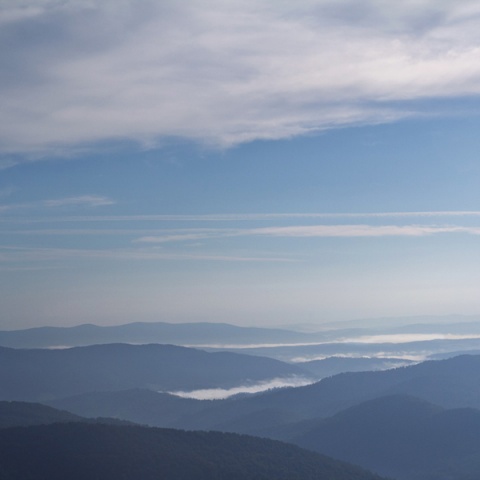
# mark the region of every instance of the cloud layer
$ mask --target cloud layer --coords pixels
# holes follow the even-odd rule
[[[0,130],[0,151],[5,154],[62,154],[116,140],[134,141],[148,148],[170,138],[183,138],[219,146],[228,146],[257,139],[279,139],[348,124],[385,122],[423,112],[415,100],[472,96],[480,94],[480,5],[475,1],[412,0],[393,5],[385,0],[302,0],[298,2],[241,0],[175,1],[131,0],[24,0],[0,5],[0,37],[5,48],[0,51],[0,64],[4,73],[0,82],[0,118],[5,119]]]

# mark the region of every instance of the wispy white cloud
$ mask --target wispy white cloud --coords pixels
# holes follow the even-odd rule
[[[170,234],[158,236],[147,236],[136,239],[135,242],[142,243],[168,243],[172,242],[198,240],[202,240],[210,238],[219,238],[233,235],[238,237],[239,233],[236,230],[235,233],[227,233],[219,229],[213,232],[205,233],[184,233]]]
[[[248,230],[245,234],[250,235],[287,237],[374,237],[397,236],[420,236],[444,233],[457,233],[480,234],[480,227],[444,226],[434,226],[412,225],[401,226],[395,225],[371,226],[373,225],[316,225],[312,226],[267,227]]]
[[[0,212],[6,212],[14,210],[43,209],[70,207],[84,207],[88,208],[113,205],[116,202],[106,197],[97,195],[80,195],[82,196],[69,197],[54,199],[50,199],[33,202],[0,205]]]
[[[475,0],[440,2],[436,0],[409,0],[395,5],[385,0],[301,0],[297,2],[247,0],[240,2],[218,0],[173,2],[90,0],[24,0],[0,5],[2,36],[9,47],[0,53],[3,75],[0,84],[0,117],[8,120],[1,125],[0,144],[3,152],[39,154],[65,152],[108,140],[129,139],[151,148],[164,138],[179,137],[225,146],[256,139],[284,138],[348,124],[386,122],[423,112],[420,106],[411,107],[411,100],[479,95],[480,91],[480,10]],[[11,158],[3,161],[5,167],[20,160]]]
[[[21,224],[22,228],[3,230],[3,233],[25,235],[87,235],[91,236],[114,235],[121,237],[129,237],[128,241],[146,246],[199,242],[204,243],[210,240],[247,237],[296,238],[317,238],[342,237],[347,238],[376,237],[420,237],[443,234],[453,234],[476,235],[480,234],[480,227],[466,222],[460,223],[460,219],[475,219],[480,216],[480,211],[452,211],[450,212],[424,212],[330,213],[198,215],[166,215],[108,216],[100,215],[78,216],[24,216],[20,218],[9,216],[0,217],[4,223]],[[21,209],[52,209],[64,207],[93,207],[113,205],[115,202],[105,197],[91,195],[44,201],[35,203],[15,204],[0,206],[0,212]],[[106,225],[129,221],[129,228],[111,228]],[[36,228],[38,224],[56,222],[57,228]],[[423,224],[405,222],[410,218],[422,218]],[[253,227],[241,224],[248,223],[268,225],[274,222],[278,225]],[[92,223],[88,228],[72,228],[77,224]],[[440,218],[447,220],[456,219],[456,223],[437,223]],[[343,223],[345,219],[353,222],[370,219],[370,223]],[[149,223],[156,227],[161,226],[161,222],[166,222],[161,228],[148,228]],[[217,223],[232,224],[228,227],[218,227]],[[194,226],[198,223],[203,224],[212,223],[212,226]],[[315,221],[314,224],[298,224],[304,221]],[[383,222],[387,219],[392,220],[387,225]],[[141,228],[137,227],[135,222],[142,223]],[[173,223],[177,223],[173,229],[168,226]],[[101,223],[101,228],[95,227]],[[31,228],[24,228],[30,224]]]
[[[135,241],[142,243],[162,243],[183,241],[195,239],[207,239],[231,237],[255,236],[266,237],[285,237],[308,238],[317,237],[321,238],[336,237],[395,237],[400,236],[415,237],[438,234],[455,233],[472,234],[476,235],[480,234],[480,227],[468,227],[451,225],[447,226],[413,225],[383,225],[379,226],[373,225],[309,225],[305,226],[289,226],[256,228],[250,229],[225,230],[219,229],[215,232],[192,234],[192,233],[158,236],[151,236],[141,237]]]
[[[292,377],[288,378],[277,378],[253,384],[239,386],[226,389],[219,388],[207,389],[202,389],[190,391],[176,391],[168,392],[170,394],[184,398],[191,398],[199,400],[214,400],[225,399],[240,394],[251,394],[260,393],[268,390],[280,388],[305,386],[314,383],[314,380],[301,377]]]
[[[81,195],[83,196],[69,197],[65,198],[57,199],[46,200],[42,202],[43,206],[50,207],[78,206],[95,207],[101,206],[112,205],[116,202],[106,197],[97,195]]]
[[[409,218],[422,217],[431,218],[464,217],[480,217],[480,211],[427,211],[413,212],[393,212],[319,213],[267,213],[225,214],[171,215],[167,214],[153,215],[107,215],[83,216],[79,215],[73,216],[56,217],[56,222],[99,222],[103,223],[110,222],[147,222],[152,221],[169,222],[257,222],[273,220],[304,219],[321,219],[332,220],[346,218],[344,219],[381,218]],[[37,216],[31,219],[32,222],[38,223],[46,220],[50,222],[51,218],[47,219]]]

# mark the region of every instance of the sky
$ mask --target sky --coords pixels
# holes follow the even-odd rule
[[[108,325],[139,321],[195,322],[206,321],[265,326],[415,315],[480,314],[480,4],[473,0],[362,0],[223,0],[185,1],[119,0],[0,0],[0,329],[88,323]]]

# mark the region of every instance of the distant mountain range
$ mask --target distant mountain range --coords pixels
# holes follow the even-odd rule
[[[323,379],[319,382],[303,387],[277,390],[248,398],[239,399],[235,402],[225,402],[210,409],[205,409],[201,414],[183,421],[176,425],[181,428],[216,429],[227,431],[239,431],[236,426],[241,425],[241,432],[266,436],[270,435],[269,427],[250,420],[261,412],[266,416],[282,413],[285,424],[297,421],[330,416],[362,402],[382,396],[396,394],[411,395],[446,408],[480,408],[480,356],[470,356],[466,355],[440,361],[429,361],[413,366],[384,371],[346,373]],[[277,421],[271,425],[278,427]]]
[[[57,413],[46,407],[31,412],[26,404],[9,413],[10,424],[1,418],[2,402],[0,402],[0,425],[33,425],[36,415],[43,419],[40,423],[79,421],[77,417],[108,418],[159,427],[253,435],[293,443],[399,480],[472,480],[480,477],[480,355],[466,355],[382,371],[352,372],[331,376],[305,387],[279,389],[253,395],[241,395],[224,400],[202,401],[165,393],[166,389],[224,386],[267,378],[304,374],[304,369],[271,359],[228,353],[209,353],[196,349],[164,345],[139,345],[109,344],[60,350],[0,348],[0,393],[5,399],[40,400],[64,412]],[[93,440],[89,429],[44,430],[28,427],[34,438],[9,437],[0,448],[0,454],[9,442],[41,442],[44,437],[79,443],[80,447]],[[123,436],[124,432],[98,426],[98,420],[91,420],[97,436],[107,443]],[[207,437],[213,446],[223,438],[227,444],[233,437]],[[165,433],[148,434],[152,446]],[[20,450],[11,453],[12,458],[21,458]],[[39,470],[51,473],[43,464],[38,463]],[[180,433],[176,432],[171,442],[180,441]],[[181,440],[196,443],[199,436]],[[52,439],[52,450],[62,448]],[[136,430],[131,430],[135,450]],[[127,447],[122,445],[112,458]],[[158,466],[155,462],[150,468],[156,471]],[[45,451],[45,458],[52,454]]]
[[[433,361],[389,371],[343,374],[332,377],[306,387],[273,391],[250,397],[211,402],[187,399],[141,390],[90,394],[54,402],[57,406],[86,415],[115,415],[121,418],[160,425],[164,423],[179,428],[225,431],[250,434],[286,441],[358,465],[382,475],[400,480],[472,480],[480,477],[480,356],[462,356],[442,361]]]
[[[318,330],[307,333],[288,329],[249,327],[243,327],[222,323],[173,323],[161,322],[145,323],[139,322],[113,326],[100,326],[87,324],[71,327],[42,327],[20,330],[0,331],[0,346],[15,348],[58,348],[110,343],[146,344],[151,343],[206,347],[214,349],[229,350],[241,348],[243,353],[272,357],[283,360],[304,356],[327,356],[344,354],[362,356],[374,356],[380,352],[390,352],[393,357],[400,351],[420,354],[431,353],[445,353],[466,350],[480,349],[480,338],[454,338],[460,336],[473,337],[480,336],[480,322],[470,320],[467,316],[462,323],[456,316],[454,323],[431,323],[399,324],[392,319],[375,322],[368,328],[341,323],[317,326]],[[401,348],[396,342],[376,340],[372,343],[364,339],[378,335],[411,336],[408,344],[403,344]],[[431,334],[442,335],[446,338],[428,339],[414,336]],[[418,322],[426,322],[425,317],[418,317]],[[364,340],[357,342],[362,336]]]
[[[131,390],[127,392],[93,392],[52,401],[51,405],[85,416],[111,416],[133,421],[141,421],[150,425],[192,429],[219,430],[276,437],[283,427],[299,421],[329,417],[345,409],[378,397],[398,394],[414,396],[445,408],[480,408],[480,356],[466,355],[440,361],[431,361],[412,366],[385,371],[346,373],[330,377],[308,386],[275,390],[258,395],[211,402],[182,399],[174,396],[139,390]]]
[[[226,345],[230,344],[243,345],[270,343],[270,344],[290,342],[299,343],[325,339],[327,335],[320,333],[314,335],[287,330],[270,328],[242,327],[219,323],[182,323],[176,324],[163,322],[147,323],[137,322],[116,326],[100,326],[87,324],[71,327],[42,327],[20,330],[0,331],[0,346],[16,348],[43,348],[81,346],[110,343],[123,343],[144,344],[153,343],[183,345]]]
[[[352,320],[348,320],[333,322],[328,322],[322,323],[322,327],[329,330],[334,329],[364,328],[373,329],[384,329],[387,324],[391,328],[410,329],[411,327],[416,328],[417,326],[432,327],[436,328],[443,325],[449,328],[464,325],[480,324],[480,315],[473,315],[450,314],[448,315],[424,315],[404,316],[386,317],[364,318]],[[310,325],[310,329],[314,327]]]

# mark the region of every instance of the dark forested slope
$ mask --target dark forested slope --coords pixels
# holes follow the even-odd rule
[[[404,480],[448,480],[453,478],[457,480],[480,478],[480,410],[466,408],[447,410],[416,398],[402,395],[394,395],[368,401],[345,410],[330,418],[302,424],[292,436],[284,435],[285,438],[301,446],[347,461],[364,466],[382,474]]]
[[[258,438],[212,432],[188,432],[141,427],[122,427],[73,423],[0,430],[0,480],[81,480],[99,478],[103,480],[159,480],[238,480],[316,480],[320,479],[337,480],[379,480],[373,474],[335,460],[283,443]]]
[[[0,401],[0,428],[6,428],[14,426],[27,426],[47,424],[58,422],[70,422],[83,420],[82,418],[66,411],[56,409],[48,406],[35,403],[8,401]]]

